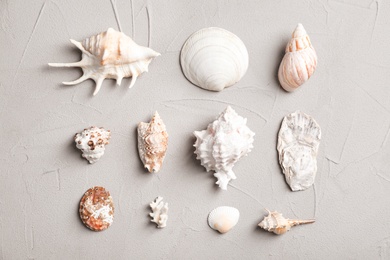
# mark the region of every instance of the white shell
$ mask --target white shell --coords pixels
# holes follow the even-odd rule
[[[147,168],[149,172],[158,172],[161,167],[166,154],[168,143],[168,136],[165,125],[159,115],[157,110],[149,123],[140,122],[138,125],[138,149],[140,158],[143,163],[145,168]]]
[[[207,90],[216,91],[220,91],[234,84],[240,80],[246,72],[248,67],[248,52],[243,42],[234,34],[224,29],[213,27],[202,29],[192,34],[183,45],[180,58],[182,70],[186,78],[195,85]]]
[[[151,221],[157,224],[157,228],[162,228],[166,227],[168,216],[167,214],[168,210],[168,203],[163,204],[165,203],[161,200],[163,200],[163,197],[158,196],[151,204],[150,202],[150,206],[152,210],[152,213],[149,213],[150,217],[152,218]]]
[[[292,91],[294,90],[303,84],[311,77],[315,70],[317,65],[317,57],[316,52],[311,44],[310,39],[305,30],[302,24],[298,24],[292,35],[292,38],[287,45],[285,50],[285,54],[281,62],[278,73],[278,77],[281,85],[286,91]]]
[[[86,158],[91,164],[92,164],[99,160],[104,153],[105,149],[105,145],[109,144],[109,139],[111,138],[111,134],[110,130],[106,130],[102,127],[99,128],[95,126],[91,126],[90,128],[85,129],[81,133],[77,133],[74,138],[76,145],[76,147],[82,151],[82,157]]]
[[[308,220],[293,220],[284,218],[281,213],[276,212],[276,211],[272,212],[268,210],[268,216],[264,217],[264,219],[257,225],[260,227],[269,232],[272,232],[279,235],[285,233],[291,229],[291,227],[302,224],[307,224],[315,222],[315,220],[314,219]]]
[[[317,169],[317,161],[316,159],[321,138],[321,129],[317,122],[310,116],[297,110],[296,112],[290,114],[284,118],[279,132],[277,149],[279,153],[279,161],[287,182],[292,190],[295,191],[304,190],[310,187],[314,182]]]
[[[124,34],[109,27],[107,31],[86,39],[82,43],[74,40],[70,40],[76,47],[82,51],[82,60],[74,63],[49,63],[50,66],[57,67],[81,67],[83,71],[83,76],[76,80],[71,82],[62,82],[66,85],[74,85],[84,81],[90,78],[96,82],[96,87],[93,95],[97,94],[101,87],[102,83],[105,78],[116,79],[117,85],[121,84],[122,78],[127,77],[132,77],[129,89],[133,86],[138,76],[148,70],[148,66],[154,57],[161,55],[149,48],[137,45],[132,39]]]
[[[208,219],[208,223],[211,228],[220,232],[221,233],[225,233],[229,231],[238,223],[239,217],[240,216],[239,212],[236,208],[227,206],[223,206],[216,208],[209,213]]]
[[[208,171],[215,171],[214,176],[218,179],[217,183],[221,189],[226,190],[228,184],[231,179],[237,179],[232,169],[237,161],[242,157],[247,155],[252,150],[255,132],[254,134],[246,125],[246,118],[239,116],[229,105],[219,116],[215,121],[208,125],[207,130],[197,131],[193,132],[197,139],[194,145],[197,158],[206,169]]]

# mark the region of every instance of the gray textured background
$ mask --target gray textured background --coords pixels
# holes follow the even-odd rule
[[[120,0],[114,1],[0,0],[0,120],[1,137],[0,222],[0,258],[5,259],[219,259],[225,258],[328,259],[354,258],[389,259],[390,255],[390,159],[390,86],[390,3],[384,0],[260,1],[153,1]],[[81,75],[81,69],[49,68],[47,62],[71,62],[80,60],[80,53],[69,41],[70,37],[79,41],[109,28],[119,28],[141,45],[149,46],[163,55],[156,58],[131,90],[127,90],[128,78],[118,87],[113,80],[106,80],[97,96],[92,98],[94,82],[90,80],[75,86],[63,86],[61,82],[76,79]],[[189,83],[182,74],[179,63],[180,50],[187,37],[196,30],[211,26],[221,27],[238,35],[248,47],[250,63],[247,73],[238,84],[219,93],[208,92]],[[225,192],[217,189],[212,173],[206,173],[193,154],[193,131],[203,129],[229,104],[248,121],[248,126],[256,133],[253,151],[235,166],[237,178]],[[283,116],[298,109],[312,115],[323,128],[318,160],[318,173],[314,187],[302,192],[291,192],[285,182],[277,161],[276,137]],[[316,73],[298,92],[286,93],[280,88],[276,75],[287,42],[298,21],[304,25],[318,54],[319,64]],[[148,174],[143,170],[136,148],[136,124],[141,121],[148,121],[156,109],[166,123],[170,137],[168,153],[160,174]],[[77,212],[79,200],[84,192],[93,185],[102,185],[111,191],[116,207],[114,224],[107,230],[99,233],[90,231],[82,225]],[[73,135],[89,125],[102,126],[112,131],[112,140],[101,160],[90,166],[73,144]],[[257,224],[265,214],[264,207],[277,210],[291,218],[316,218],[317,223],[296,228],[282,236],[277,236],[258,229]],[[236,206],[241,214],[240,223],[230,232],[222,236],[209,228],[206,221],[208,212],[220,205]],[[159,231],[148,219],[148,204],[159,194],[170,204],[168,227]]]

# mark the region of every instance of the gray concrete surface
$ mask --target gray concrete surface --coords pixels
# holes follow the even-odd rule
[[[0,259],[329,259],[390,259],[390,139],[390,49],[390,2],[385,0],[261,1],[145,1],[119,0],[115,1],[0,0],[0,127],[1,131],[0,168]],[[148,73],[142,75],[132,89],[127,90],[128,78],[118,87],[113,80],[106,80],[97,96],[93,97],[94,82],[90,80],[75,86],[63,86],[61,82],[76,79],[81,75],[81,69],[49,68],[47,62],[71,62],[80,60],[80,52],[69,42],[70,38],[80,40],[110,28],[120,28],[138,43],[152,48],[162,54],[151,63]],[[208,92],[192,85],[182,74],[179,63],[180,48],[193,31],[209,26],[221,27],[238,35],[248,47],[250,63],[247,73],[238,84],[219,93]],[[236,178],[225,192],[217,189],[214,177],[195,160],[192,132],[206,127],[228,104],[248,120],[249,127],[256,133],[253,151],[235,166]],[[312,115],[322,127],[323,134],[318,156],[318,173],[314,187],[302,192],[290,192],[277,161],[276,137],[283,116],[298,109]],[[287,42],[298,21],[304,25],[319,56],[319,65],[312,79],[298,91],[286,94],[279,86],[276,75]],[[166,124],[170,136],[168,153],[160,174],[146,174],[138,157],[136,142],[136,124],[148,120],[157,109]],[[84,227],[78,217],[78,204],[83,192],[95,185],[101,185],[111,191],[116,207],[114,224],[107,230],[96,234]],[[89,125],[102,126],[112,131],[112,140],[101,160],[90,166],[73,144],[73,135]],[[258,229],[257,224],[266,213],[264,207],[281,212],[291,218],[316,218],[316,224],[297,227],[283,236],[277,236]],[[241,214],[240,222],[231,232],[221,235],[207,227],[207,213],[221,204],[237,207]],[[148,219],[148,204],[159,194],[170,204],[168,227],[159,231]]]

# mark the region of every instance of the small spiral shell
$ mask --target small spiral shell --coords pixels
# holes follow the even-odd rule
[[[310,39],[305,30],[302,24],[298,24],[292,35],[292,38],[287,45],[285,50],[285,54],[281,62],[278,73],[278,77],[281,85],[285,90],[289,92],[293,91],[303,84],[311,77],[315,70],[317,65],[317,57],[316,52],[311,44]]]

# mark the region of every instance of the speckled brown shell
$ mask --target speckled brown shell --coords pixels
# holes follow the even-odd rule
[[[79,214],[82,221],[85,226],[90,229],[94,231],[102,231],[108,228],[112,224],[114,215],[114,206],[112,198],[108,190],[107,192],[104,187],[95,186],[87,190],[84,195],[81,199],[79,209]]]

